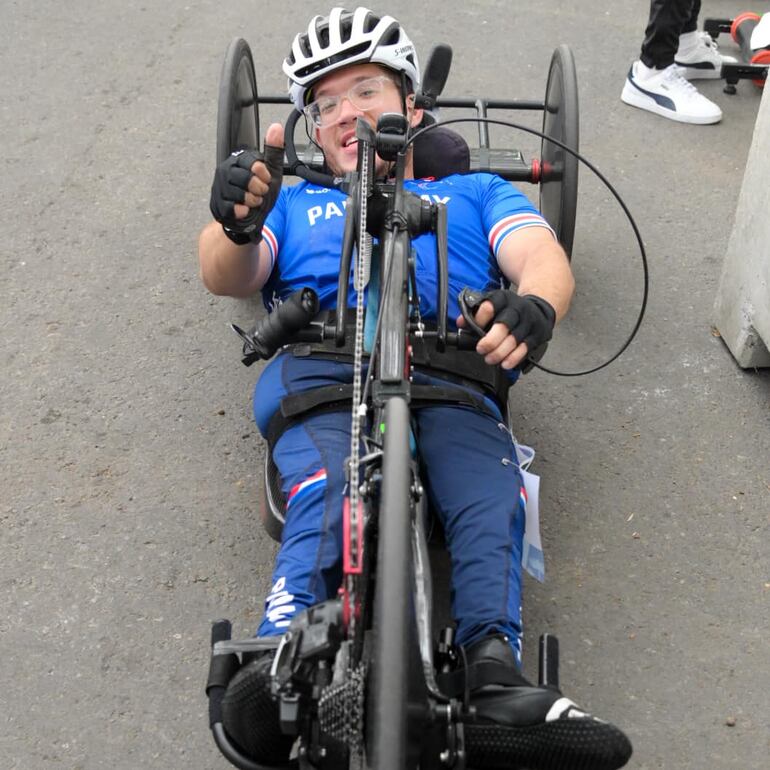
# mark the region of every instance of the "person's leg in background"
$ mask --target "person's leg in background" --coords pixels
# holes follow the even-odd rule
[[[708,33],[698,30],[698,22],[701,5],[701,0],[694,0],[689,17],[682,28],[679,36],[675,62],[680,67],[683,76],[689,80],[696,79],[716,79],[721,77],[722,63],[734,63],[738,61],[733,57],[721,55],[718,50],[716,44]]]
[[[648,69],[664,70],[674,62],[679,43],[679,34],[692,23],[694,0],[652,0],[648,22],[643,43],[641,48],[640,59]],[[697,15],[694,20],[697,26]]]
[[[687,21],[683,27],[681,33],[682,34],[696,31],[698,27],[698,23],[701,6],[701,0],[692,0],[690,13]]]
[[[633,63],[628,73],[621,96],[623,102],[679,122],[695,124],[711,124],[719,122],[722,117],[721,108],[705,97],[686,79],[685,74],[694,77],[719,77],[722,59],[716,51],[716,47],[697,30],[700,0],[652,0],[639,60]]]

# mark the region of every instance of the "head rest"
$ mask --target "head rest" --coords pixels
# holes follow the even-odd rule
[[[439,126],[419,136],[414,143],[414,178],[433,177],[442,178],[452,174],[465,173],[470,170],[470,152],[466,142],[462,136],[448,128]]]

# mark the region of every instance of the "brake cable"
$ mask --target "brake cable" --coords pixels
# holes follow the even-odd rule
[[[594,367],[579,372],[563,372],[552,369],[530,359],[530,364],[543,371],[556,376],[573,377],[587,375],[603,369],[616,360],[628,347],[638,332],[645,314],[649,291],[649,269],[646,253],[639,229],[624,200],[605,176],[584,156],[564,143],[537,130],[514,122],[490,118],[477,117],[455,118],[438,122],[413,132],[406,142],[404,150],[420,136],[440,126],[463,123],[498,125],[531,134],[559,146],[591,170],[611,193],[620,206],[630,224],[639,247],[643,273],[643,294],[640,309],[631,332],[618,350],[604,362]],[[290,169],[292,173],[312,183],[340,189],[343,180],[311,168],[298,159],[293,143],[290,139],[286,145]],[[301,113],[294,109],[287,120],[286,127],[290,137]]]
[[[612,194],[617,201],[629,222],[636,238],[639,248],[643,272],[643,294],[640,309],[634,327],[617,352],[604,362],[592,368],[576,372],[561,372],[530,360],[533,366],[543,371],[557,376],[570,377],[582,376],[596,372],[608,366],[626,350],[638,332],[645,313],[649,291],[649,268],[645,249],[638,227],[625,202],[611,183],[588,159],[562,142],[539,131],[513,122],[497,119],[474,117],[470,118],[457,118],[438,122],[414,132],[407,140],[405,149],[420,136],[440,126],[462,123],[484,123],[490,125],[497,125],[520,130],[539,137],[562,148],[592,171]]]

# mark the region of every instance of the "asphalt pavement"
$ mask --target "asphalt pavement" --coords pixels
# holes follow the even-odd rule
[[[222,57],[231,38],[243,35],[252,46],[262,93],[285,89],[280,63],[295,32],[325,6],[303,2],[37,2],[3,1],[0,28],[0,260],[0,548],[0,677],[4,690],[0,735],[0,767],[11,769],[226,768],[208,733],[204,692],[210,620],[229,616],[239,636],[254,632],[276,549],[257,521],[262,445],[250,415],[250,395],[258,371],[242,367],[228,321],[249,324],[260,303],[211,297],[197,277],[196,239],[208,216],[208,197],[214,163],[217,92]],[[445,95],[542,99],[551,51],[566,42],[578,63],[582,150],[615,185],[637,220],[649,258],[651,281],[647,314],[638,336],[618,362],[588,377],[558,378],[535,371],[513,389],[511,411],[518,438],[538,451],[547,580],[525,585],[526,669],[534,675],[537,635],[547,629],[562,640],[562,687],[575,701],[627,729],[635,748],[632,769],[760,770],[770,752],[770,547],[770,370],[741,371],[712,329],[712,310],[761,93],[746,81],[729,97],[715,81],[701,87],[725,112],[719,126],[678,125],[620,103],[623,80],[641,45],[647,3],[470,1],[462,5],[394,0],[387,9],[404,22],[424,56],[435,41],[452,44],[456,55]],[[546,361],[558,369],[597,365],[623,343],[639,310],[642,272],[631,229],[612,196],[583,169],[573,263],[579,286],[573,309]],[[701,18],[769,10],[768,2],[705,2]],[[499,130],[492,141],[537,155],[532,138]],[[263,119],[285,118],[285,109],[269,108]]]

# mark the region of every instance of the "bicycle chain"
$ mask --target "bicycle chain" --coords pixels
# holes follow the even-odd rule
[[[364,145],[361,161],[361,168],[357,190],[358,200],[356,208],[359,219],[359,228],[356,257],[355,286],[357,294],[355,335],[354,346],[351,445],[349,464],[349,499],[350,561],[360,568],[358,561],[358,553],[360,546],[358,542],[359,493],[359,478],[360,434],[363,420],[365,405],[361,404],[364,333],[364,294],[368,281],[371,264],[371,252],[372,240],[366,229],[367,211],[367,193],[371,180],[368,145]],[[350,604],[350,636],[355,632],[354,592],[355,586],[353,576],[349,574],[347,578],[348,588],[348,600]]]
[[[367,231],[367,215],[368,191],[371,184],[370,152],[369,144],[364,144],[357,192],[358,198],[356,209],[359,219],[359,228],[356,252],[355,286],[357,295],[354,353],[350,466],[349,471],[349,502],[350,562],[361,568],[358,557],[361,547],[358,541],[359,499],[360,432],[365,414],[365,404],[361,403],[364,336],[364,294],[370,276],[372,240]],[[349,748],[351,758],[355,757],[363,761],[364,697],[365,665],[348,658],[346,667],[347,681],[338,687],[343,688],[341,703],[343,723],[344,741]],[[349,604],[348,639],[354,639],[356,632],[356,611],[358,580],[355,574],[346,575],[346,600]]]

